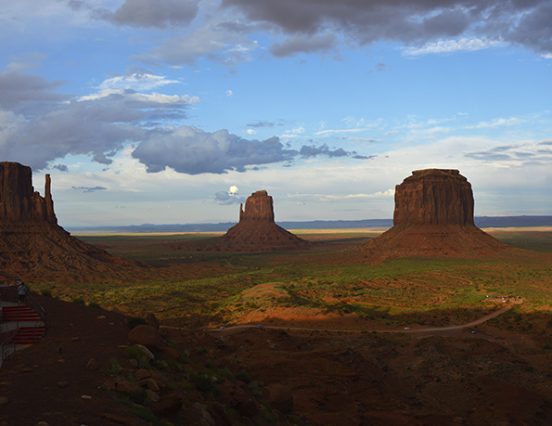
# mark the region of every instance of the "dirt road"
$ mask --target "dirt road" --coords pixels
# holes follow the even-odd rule
[[[369,332],[384,333],[401,333],[405,334],[445,332],[454,331],[475,327],[501,315],[512,309],[517,304],[509,304],[500,309],[467,323],[457,325],[438,327],[419,327],[413,328],[407,327],[379,329],[337,329],[315,328],[287,326],[268,325],[262,324],[252,324],[236,325],[224,327],[207,329],[207,331],[214,333],[220,333],[229,334],[246,329],[263,329],[308,332],[316,332],[346,334],[360,334]]]

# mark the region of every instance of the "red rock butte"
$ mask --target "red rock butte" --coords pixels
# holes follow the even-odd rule
[[[465,177],[460,174],[458,170],[436,169],[425,169],[414,172],[395,188],[394,226],[380,236],[368,242],[364,247],[370,257],[380,259],[396,257],[423,256],[439,257],[443,256],[460,257],[475,257],[494,253],[506,246],[475,226],[474,221],[474,200],[471,185]]]
[[[46,174],[44,197],[34,190],[32,183],[32,171],[30,167],[12,162],[0,162],[0,269],[6,277],[20,276],[32,279],[45,279],[53,274],[64,275],[77,282],[86,277],[92,277],[95,273],[102,274],[118,269],[113,265],[121,266],[127,262],[111,256],[105,251],[85,243],[73,237],[58,225],[52,197],[50,176]]]
[[[261,190],[254,193],[248,197],[245,204],[245,208],[240,204],[240,220],[238,224],[229,229],[227,233],[223,236],[217,245],[218,249],[226,251],[264,251],[299,248],[307,246],[308,242],[299,238],[276,224],[274,218],[273,199],[265,190]]]

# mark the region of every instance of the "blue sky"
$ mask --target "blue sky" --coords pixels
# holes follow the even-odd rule
[[[473,183],[477,215],[552,214],[552,3],[548,0],[524,2],[489,0],[366,0],[251,1],[247,0],[55,0],[0,2],[0,158],[33,166],[36,188],[41,190],[43,173],[52,173],[57,215],[64,226],[236,221],[239,201],[255,190],[266,189],[274,196],[277,220],[391,218],[394,186],[416,169],[431,167],[457,168]]]

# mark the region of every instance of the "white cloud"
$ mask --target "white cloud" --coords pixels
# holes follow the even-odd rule
[[[78,98],[78,102],[87,101],[91,101],[98,100],[112,96],[120,96],[125,98],[128,100],[143,103],[147,103],[173,105],[192,105],[200,102],[200,98],[196,96],[186,95],[170,95],[158,93],[138,93],[121,89],[105,89],[96,93]]]
[[[133,73],[128,75],[111,77],[103,81],[99,86],[99,90],[119,89],[141,91],[147,91],[172,84],[178,84],[180,81],[168,79],[164,76],[146,73]]]
[[[404,53],[409,56],[418,56],[430,54],[450,53],[460,51],[476,51],[498,46],[502,41],[483,38],[461,38],[456,40],[441,40],[427,43],[420,47],[411,46],[404,49]]]
[[[337,134],[341,134],[358,133],[368,131],[373,129],[374,128],[365,127],[363,128],[356,128],[336,129],[332,129],[322,130],[315,132],[316,137],[317,136],[332,136]]]
[[[225,93],[227,97],[232,97],[234,93],[233,92],[231,89],[228,89]]]
[[[524,121],[517,117],[512,117],[504,118],[500,117],[489,121],[483,121],[471,126],[467,126],[468,129],[479,129],[496,128],[506,126],[512,126],[520,124]]]
[[[286,130],[281,136],[282,139],[291,139],[299,136],[305,133],[305,128],[301,126],[295,128]]]
[[[245,131],[246,134],[251,136],[256,134],[257,133],[255,129],[249,128]]]

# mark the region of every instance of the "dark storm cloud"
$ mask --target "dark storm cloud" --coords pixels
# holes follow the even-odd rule
[[[303,0],[299,3],[295,0],[223,0],[223,6],[240,11],[250,20],[266,23],[286,34],[316,35],[331,31],[337,31],[348,36],[361,44],[384,40],[395,40],[411,45],[418,45],[438,39],[466,36],[480,37],[520,44],[540,52],[552,52],[552,3],[548,0],[391,0],[343,0],[338,2],[331,0]],[[313,50],[319,50],[319,45],[313,44]],[[296,53],[290,48],[289,53]]]
[[[0,73],[0,108],[14,109],[25,103],[30,102],[59,101],[65,97],[54,91],[60,86],[60,82],[49,82],[40,77],[12,71],[4,71]]]
[[[87,10],[93,18],[109,21],[117,25],[125,25],[139,27],[156,27],[160,28],[172,25],[178,25],[187,24],[194,20],[199,10],[198,6],[199,0],[126,0],[114,11],[102,8],[98,8],[83,0],[70,0],[66,3],[74,10]]]
[[[295,35],[290,37],[283,42],[272,45],[271,50],[272,54],[278,57],[289,56],[299,53],[322,51],[328,51],[335,47],[337,41],[335,36],[332,34],[324,34],[320,35]]]
[[[198,0],[126,0],[121,6],[113,15],[113,21],[120,24],[135,26],[152,27],[163,27],[167,25],[187,24],[195,18],[198,12]]]

